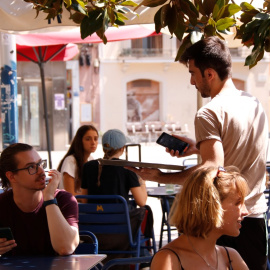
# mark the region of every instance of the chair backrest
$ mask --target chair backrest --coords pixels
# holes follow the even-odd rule
[[[96,237],[92,232],[88,231],[79,231],[80,238],[80,242],[78,246],[75,251],[75,254],[98,254],[98,241]]]
[[[106,263],[102,268],[102,270],[106,270],[109,269],[114,266],[125,265],[129,265],[145,263],[150,263],[152,259],[152,256],[147,256],[143,257],[139,257],[127,258],[113,259]],[[131,267],[130,269],[132,269]]]
[[[77,195],[76,198],[80,198],[87,199],[89,203],[79,203],[79,230],[85,230],[93,232],[97,236],[99,243],[99,247],[102,243],[100,241],[100,237],[105,238],[109,241],[111,235],[126,235],[128,239],[131,249],[132,247],[134,251],[124,252],[121,250],[99,250],[99,253],[131,253],[135,254],[134,249],[138,251],[138,236],[134,239],[132,234],[132,230],[130,220],[128,206],[126,200],[122,196],[116,195]]]

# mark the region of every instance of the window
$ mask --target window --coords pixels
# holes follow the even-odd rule
[[[127,84],[127,122],[137,122],[156,121],[160,121],[159,88],[159,82],[155,81],[142,79],[143,80],[136,80],[132,81]]]

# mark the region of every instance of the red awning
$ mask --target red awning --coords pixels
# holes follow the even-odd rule
[[[38,33],[32,34],[22,34],[16,36],[16,42],[18,45],[31,46],[58,45],[60,44],[77,43],[101,43],[102,41],[95,33],[85,39],[81,39],[80,32],[80,28],[76,28],[69,31],[57,32]],[[109,29],[105,32],[108,42],[125,40],[142,38],[147,37],[153,35],[157,35],[154,29],[149,28],[142,25],[131,25],[127,26],[123,26],[118,28],[114,27],[109,27]]]
[[[63,49],[63,45],[59,45],[41,46],[41,53],[44,57],[43,61],[46,62],[49,58],[50,60],[51,61],[66,61],[70,60],[76,56],[79,52],[78,46],[75,44],[69,44],[64,48]],[[17,44],[17,61],[29,61],[31,60],[26,58],[19,54],[21,53],[32,59],[32,61],[40,62],[38,58],[37,60],[37,55],[35,54],[35,50],[38,51],[39,49],[38,47],[22,46]],[[52,58],[51,58],[54,54],[56,55]]]

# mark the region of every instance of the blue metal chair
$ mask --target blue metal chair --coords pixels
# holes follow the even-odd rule
[[[163,235],[164,232],[167,232],[167,241],[168,243],[171,242],[171,231],[173,230],[177,230],[177,228],[171,226],[168,219],[171,206],[172,203],[175,198],[175,196],[167,196],[163,198],[162,197],[160,201],[161,203],[162,213],[162,217],[160,235],[159,248],[161,248],[162,247]]]
[[[98,254],[98,242],[97,238],[92,232],[88,231],[79,231],[80,238],[80,242],[74,253],[77,254]],[[100,263],[98,264],[92,268],[90,269],[93,270],[101,270],[104,264]]]
[[[149,256],[145,257],[139,257],[129,258],[113,259],[106,263],[101,269],[101,270],[105,270],[109,269],[113,266],[120,265],[131,265],[145,263],[150,263],[152,259],[152,256]]]
[[[98,241],[96,237],[92,232],[88,231],[79,231],[80,238],[80,242],[78,246],[75,251],[75,254],[98,254]]]
[[[146,250],[148,249],[153,250],[154,255],[157,252],[156,245],[154,230],[153,226],[152,228],[151,235],[147,236],[142,234],[141,237],[144,237],[145,241],[140,247],[141,251],[141,255],[143,253],[143,249]],[[137,206],[136,202],[133,197],[132,195],[129,196],[128,205],[130,205],[132,207],[136,208]],[[152,215],[152,213],[149,213],[149,211],[153,212],[152,211],[150,207],[151,206],[145,205],[145,207],[148,212],[148,213],[146,213],[146,217],[148,215]],[[144,244],[147,242],[147,245]],[[151,243],[152,241],[152,245]]]
[[[99,254],[128,254],[134,257],[140,257],[140,245],[148,239],[141,239],[141,230],[139,229],[135,236],[132,234],[132,230],[129,213],[127,202],[122,196],[116,195],[77,195],[76,198],[87,199],[89,203],[79,203],[79,229],[93,232],[97,236],[99,243]],[[105,239],[113,242],[112,238],[121,240],[125,238],[129,244],[129,249],[101,249],[101,244]],[[139,269],[139,264],[136,264],[135,269]]]

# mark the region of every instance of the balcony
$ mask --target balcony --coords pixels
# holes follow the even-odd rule
[[[171,50],[165,50],[161,48],[123,48],[120,53],[119,56],[120,57],[126,57],[141,58],[150,57],[169,58],[167,57],[172,58],[176,56],[173,56],[173,51]],[[175,52],[174,53],[175,55]]]

